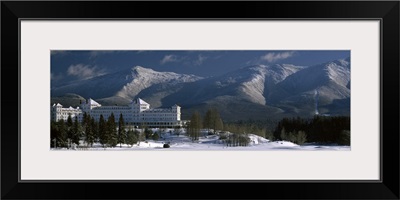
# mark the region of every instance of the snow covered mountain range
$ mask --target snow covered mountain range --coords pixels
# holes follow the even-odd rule
[[[194,75],[178,74],[171,72],[159,72],[146,68],[138,66],[125,70],[51,88],[51,95],[54,99],[69,93],[77,94],[86,98],[93,98],[103,105],[121,105],[128,104],[133,98],[140,97],[150,103],[152,107],[168,107],[174,104],[180,105],[183,110],[183,117],[187,117],[195,109],[204,113],[209,106],[217,107],[223,118],[228,120],[245,119],[262,119],[270,117],[295,116],[313,116],[317,110],[320,114],[343,115],[350,115],[350,58],[338,60],[307,67],[286,64],[264,65],[255,65],[242,68],[232,71],[220,76],[208,77],[199,77]]]

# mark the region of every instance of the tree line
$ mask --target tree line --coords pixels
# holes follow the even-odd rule
[[[115,147],[119,144],[120,148],[124,144],[132,145],[149,138],[157,140],[159,136],[146,127],[143,133],[142,133],[135,129],[130,128],[126,130],[124,119],[121,113],[118,122],[115,121],[115,117],[113,113],[109,116],[107,120],[101,114],[98,123],[90,114],[84,113],[83,116],[82,122],[78,122],[78,118],[74,116],[74,121],[70,115],[65,122],[62,118],[59,122],[51,121],[51,147],[61,147],[70,148],[74,144],[80,146],[80,140],[84,141],[86,145],[92,147],[95,142],[99,143],[104,147]]]
[[[285,140],[293,142],[298,144],[302,144],[305,142],[311,142],[327,144],[332,144],[334,143],[342,145],[350,145],[350,117],[346,116],[314,116],[314,118],[308,120],[299,117],[295,118],[283,118],[277,125],[273,133],[273,137],[277,140]]]
[[[263,137],[271,141],[279,141],[283,140],[292,142],[300,145],[307,142],[312,143],[312,142],[325,144],[329,144],[350,145],[350,117],[346,116],[315,116],[312,118],[302,118],[298,117],[288,118],[284,118],[279,121],[270,121],[267,123],[260,120],[244,120],[226,123],[224,125],[224,130],[234,133],[240,133],[244,134],[249,133]]]
[[[278,122],[273,130],[259,121],[243,121],[224,123],[216,108],[208,109],[203,118],[197,110],[192,114],[189,124],[185,127],[188,135],[193,142],[199,140],[202,129],[206,129],[208,135],[219,134],[221,140],[228,146],[247,146],[250,141],[248,134],[254,134],[265,138],[271,141],[282,140],[290,141],[300,145],[306,142],[311,142],[329,144],[335,143],[342,145],[350,145],[350,117],[346,116],[336,116],[332,117],[326,116],[314,116],[314,118],[306,119],[298,117],[292,118],[284,118]],[[98,122],[87,113],[84,112],[82,122],[78,122],[77,117],[73,118],[70,115],[67,120],[51,121],[51,147],[63,147],[70,148],[74,144],[79,146],[82,139],[90,148],[95,143],[99,143],[104,147],[115,147],[119,144],[120,148],[124,144],[133,145],[149,139],[157,140],[161,137],[161,133],[155,132],[145,126],[143,132],[130,128],[126,128],[122,113],[116,123],[113,112],[106,120],[101,114]],[[216,131],[226,131],[231,134],[220,134]],[[179,134],[180,130],[175,132]]]

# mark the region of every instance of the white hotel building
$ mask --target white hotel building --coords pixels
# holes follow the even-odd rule
[[[51,119],[55,121],[60,121],[62,118],[65,122],[70,114],[72,118],[77,117],[79,122],[82,122],[83,113],[87,113],[97,121],[99,121],[100,115],[104,115],[103,116],[106,121],[112,112],[115,117],[115,121],[118,122],[121,113],[122,114],[126,125],[139,126],[144,125],[148,127],[180,127],[183,125],[183,121],[181,119],[181,106],[175,105],[170,108],[163,108],[151,109],[149,104],[143,100],[139,98],[133,101],[127,106],[103,106],[95,101],[89,98],[86,102],[81,104],[81,107],[73,108],[71,107],[67,108],[63,108],[61,104],[58,103],[53,105],[51,109]]]

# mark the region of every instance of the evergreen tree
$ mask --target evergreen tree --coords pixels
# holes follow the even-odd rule
[[[125,124],[122,113],[121,113],[119,117],[118,130],[118,143],[120,144],[120,148],[122,147],[121,144],[124,143],[125,143],[126,134],[125,129]]]
[[[104,147],[107,143],[108,145],[107,129],[108,131],[107,124],[107,123],[104,118],[102,114],[101,113],[99,120],[99,141],[102,145]]]
[[[137,132],[138,136],[138,140],[139,144],[139,146],[141,141],[145,141],[146,139],[146,134],[143,130],[142,128],[141,131],[142,132],[140,132],[136,130],[133,131],[136,132]]]
[[[281,140],[286,140],[287,138],[285,129],[284,126],[281,130],[281,132],[280,136]]]
[[[148,139],[150,139],[152,137],[153,133],[153,131],[146,126],[144,129],[145,138]]]
[[[59,132],[58,136],[57,141],[58,146],[62,147],[66,147],[67,145],[67,132],[65,123],[63,119],[61,119],[58,123],[58,134]]]
[[[350,145],[351,140],[350,139],[350,131],[348,130],[344,130],[340,133],[340,137],[338,143],[338,144],[343,145]]]
[[[79,122],[78,123],[78,119],[76,116],[73,124],[73,129],[72,129],[73,131],[72,142],[76,144],[77,145],[79,145],[79,143],[81,135],[81,126]]]
[[[152,139],[156,141],[159,139],[159,134],[158,133],[154,133],[152,136]]]
[[[132,147],[134,143],[135,145],[138,142],[139,132],[135,130],[134,132],[132,129],[129,129],[127,133],[126,142],[126,143]]]
[[[51,139],[50,143],[51,147],[56,148],[57,146],[58,145],[54,143],[59,141],[56,140],[59,138],[59,134],[58,123],[54,121],[51,121],[51,135],[50,139]]]
[[[82,127],[85,127],[85,125],[87,121],[87,114],[85,111],[83,114],[82,120],[81,124],[82,122]]]
[[[72,146],[71,145],[73,138],[73,122],[70,114],[67,119],[66,127],[67,131],[67,138],[68,144],[68,148]]]
[[[117,129],[116,125],[115,118],[113,113],[112,112],[108,119],[107,124],[107,133],[108,137],[107,141],[109,146],[114,147],[117,145],[118,141],[118,137],[116,127]]]
[[[94,134],[92,124],[92,119],[90,115],[86,115],[85,119],[84,117],[84,122],[85,138],[85,142],[86,142],[88,146],[92,146],[94,141]]]
[[[92,116],[91,119],[91,127],[92,133],[91,137],[92,135],[91,142],[92,144],[97,141],[98,141],[99,135],[99,129],[98,124]]]

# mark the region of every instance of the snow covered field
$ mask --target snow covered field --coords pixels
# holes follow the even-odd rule
[[[55,149],[53,148],[50,150],[109,150],[113,151],[124,150],[158,150],[164,151],[187,150],[197,150],[240,151],[253,151],[276,150],[282,151],[283,150],[317,151],[325,150],[330,151],[349,151],[351,146],[325,145],[309,144],[299,145],[286,141],[270,141],[262,137],[252,134],[248,134],[251,141],[248,146],[244,146],[228,147],[220,140],[218,135],[209,135],[203,134],[198,141],[192,142],[190,138],[185,134],[180,134],[179,136],[173,133],[173,129],[168,129],[162,134],[162,138],[157,141],[152,140],[142,141],[139,143],[132,146],[126,144],[118,145],[113,148],[104,148],[98,143],[93,144],[93,147],[78,147],[73,149],[59,148]],[[169,144],[171,148],[162,148],[165,143]]]

